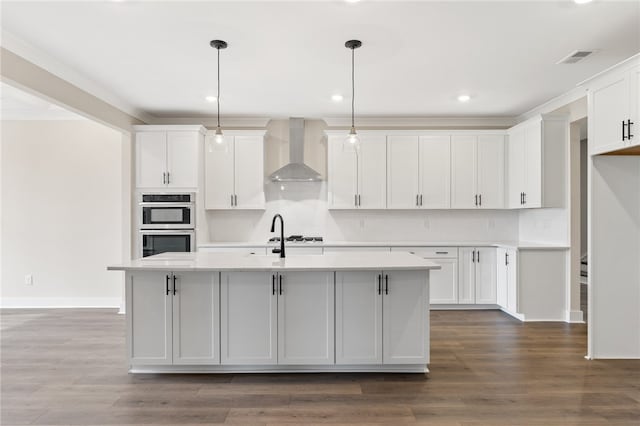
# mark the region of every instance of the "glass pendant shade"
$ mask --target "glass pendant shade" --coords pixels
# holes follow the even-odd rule
[[[223,134],[220,126],[219,125],[216,129],[214,137],[214,140],[216,144],[220,145],[224,143],[224,136]]]

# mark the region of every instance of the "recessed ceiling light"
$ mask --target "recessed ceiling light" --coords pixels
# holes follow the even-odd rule
[[[205,99],[208,102],[212,102],[210,103],[216,102],[217,99],[216,96],[206,96]]]
[[[575,0],[573,1],[577,4],[584,4],[589,3],[593,0]]]
[[[457,98],[459,102],[467,102],[471,99],[470,95],[464,94],[460,95]]]
[[[339,102],[343,101],[344,97],[340,94],[335,94],[330,98],[335,102]]]
[[[360,1],[361,0],[344,0],[348,3],[356,3]]]

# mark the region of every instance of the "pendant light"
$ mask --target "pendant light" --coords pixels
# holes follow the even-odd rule
[[[355,82],[354,59],[354,51],[362,46],[362,42],[358,40],[350,40],[345,43],[345,47],[351,50],[351,80],[352,86],[351,109],[351,127],[347,138],[347,142],[352,145],[357,146],[359,143],[359,138],[355,128],[354,111],[355,101],[354,103],[355,89]]]
[[[211,47],[215,48],[217,51],[217,109],[217,126],[215,132],[214,140],[217,144],[221,144],[224,142],[224,138],[220,124],[220,49],[226,49],[228,45],[227,42],[220,40],[212,40],[210,43]]]

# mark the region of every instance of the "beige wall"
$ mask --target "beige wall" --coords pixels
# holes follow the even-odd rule
[[[3,121],[0,146],[2,195],[1,236],[1,289],[3,306],[120,306],[122,279],[120,274],[106,271],[106,264],[120,262],[123,257],[123,207],[122,186],[123,142],[121,133],[89,120],[75,121]],[[33,274],[33,286],[25,285],[26,274]]]

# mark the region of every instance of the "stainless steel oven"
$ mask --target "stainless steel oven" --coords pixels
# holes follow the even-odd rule
[[[195,193],[141,193],[139,200],[139,217],[140,229],[195,229]]]
[[[188,252],[195,251],[195,230],[164,230],[140,230],[139,237],[140,257],[145,257],[167,252]]]

